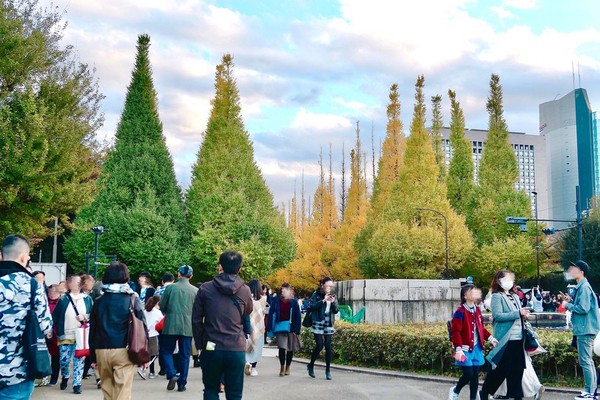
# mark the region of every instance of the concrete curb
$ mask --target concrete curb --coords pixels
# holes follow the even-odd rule
[[[380,376],[403,378],[451,384],[456,382],[457,379],[443,376],[427,375],[405,372],[384,370],[372,368],[351,366],[332,364],[331,369],[338,370]],[[551,387],[545,386],[545,392],[548,393],[555,392],[553,393],[579,394],[582,390],[562,387]],[[309,360],[307,359],[294,357],[294,361],[303,364],[308,364]],[[316,362],[315,365],[324,368],[325,364],[322,362]]]

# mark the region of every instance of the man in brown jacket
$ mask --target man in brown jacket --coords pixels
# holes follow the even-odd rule
[[[224,375],[225,392],[227,400],[235,400],[242,399],[245,360],[246,338],[243,327],[253,308],[251,292],[242,279],[238,276],[242,263],[242,255],[235,251],[226,251],[219,257],[219,274],[214,277],[212,281],[204,283],[199,289],[194,302],[192,316],[192,324],[195,343],[201,351],[200,360],[203,378],[205,400],[219,400],[220,376]]]

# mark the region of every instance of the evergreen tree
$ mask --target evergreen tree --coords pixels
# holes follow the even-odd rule
[[[489,114],[489,125],[488,136],[484,147],[479,169],[479,186],[476,191],[473,213],[468,222],[479,244],[490,243],[496,240],[501,240],[509,236],[516,236],[519,232],[516,226],[506,224],[505,220],[507,216],[518,216],[529,217],[531,213],[530,203],[526,193],[515,190],[513,186],[518,178],[518,167],[514,151],[509,142],[508,129],[503,114],[502,90],[498,75],[493,74],[490,81],[490,93],[487,103],[487,110]]]
[[[215,96],[211,102],[212,108],[206,132],[192,172],[192,181],[186,197],[189,224],[192,231],[192,246],[193,262],[207,278],[217,271],[217,256],[225,249],[234,248],[244,254],[244,267],[241,274],[245,278],[262,278],[293,260],[295,248],[292,233],[278,215],[273,203],[273,198],[254,160],[253,147],[242,121],[239,92],[233,73],[233,56],[226,54],[216,69],[215,82]]]
[[[117,128],[115,145],[102,169],[100,182],[102,190],[91,205],[83,209],[76,219],[77,231],[65,242],[65,254],[72,265],[81,271],[84,252],[93,250],[93,236],[90,226],[101,225],[111,230],[103,236],[100,242],[100,254],[116,254],[120,260],[129,265],[132,274],[143,271],[149,271],[154,274],[170,271],[187,261],[187,246],[189,242],[189,234],[186,226],[181,191],[176,181],[173,163],[165,142],[158,113],[157,98],[153,83],[149,57],[150,37],[146,35],[139,35],[135,65],[127,92],[124,109]]]
[[[18,233],[37,240],[52,234],[54,218],[59,218],[62,226],[70,226],[70,217],[91,201],[96,193],[96,182],[105,150],[95,141],[95,133],[102,124],[103,116],[99,111],[101,95],[92,69],[77,60],[74,47],[63,43],[64,22],[61,13],[55,8],[39,8],[37,0],[4,0],[0,5],[0,216],[0,235],[3,237],[10,233]]]
[[[372,236],[366,244],[368,257],[363,258],[361,253],[361,266],[366,275],[371,277],[408,278],[440,277],[445,267],[445,227],[444,220],[440,215],[422,208],[436,210],[447,218],[448,223],[450,258],[450,272],[457,271],[472,248],[472,239],[462,217],[453,210],[448,202],[445,182],[439,180],[439,172],[430,138],[425,128],[425,114],[426,110],[423,93],[424,79],[421,75],[417,80],[414,111],[404,159],[404,164],[394,185],[389,203],[384,211],[385,216],[374,230]]]
[[[432,124],[430,132],[434,152],[438,166],[440,170],[440,178],[444,177],[446,173],[446,167],[444,153],[442,149],[442,136],[441,132],[443,128],[443,119],[441,107],[442,95],[436,95],[431,97],[432,105]]]
[[[474,168],[472,157],[471,142],[465,137],[465,122],[463,110],[461,109],[460,104],[456,99],[456,95],[454,91],[450,90],[448,92],[451,104],[450,144],[452,148],[452,157],[446,178],[448,193],[448,198],[453,208],[460,214],[466,217],[472,209],[474,185]]]

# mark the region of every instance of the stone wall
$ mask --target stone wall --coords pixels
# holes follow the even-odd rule
[[[340,304],[350,305],[355,313],[365,306],[365,322],[377,324],[389,324],[407,322],[440,322],[449,320],[460,301],[460,280],[452,280],[380,279],[362,280],[342,281],[336,283],[336,291]]]

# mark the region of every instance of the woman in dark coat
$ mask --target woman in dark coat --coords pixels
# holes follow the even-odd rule
[[[129,320],[129,312],[133,299],[133,310],[138,319],[142,320],[147,331],[144,313],[144,307],[138,297],[132,290],[128,284],[130,278],[127,266],[119,262],[112,262],[106,269],[102,278],[104,294],[97,299],[93,306],[90,321],[90,334],[89,339],[91,356],[94,368],[99,371],[104,399],[130,399],[133,380],[137,366],[131,362],[127,353]]]
[[[308,375],[313,378],[315,377],[314,370],[314,364],[316,359],[325,346],[326,354],[326,370],[325,374],[327,380],[331,380],[330,366],[332,358],[332,337],[335,331],[334,327],[335,319],[335,315],[338,311],[338,304],[337,299],[333,292],[334,283],[332,278],[328,277],[324,277],[320,282],[320,286],[312,295],[310,301],[309,310],[312,316],[312,324],[311,331],[314,335],[315,341],[315,346],[312,352],[310,363],[307,365]]]
[[[289,283],[285,283],[281,285],[280,293],[272,302],[269,313],[268,324],[268,331],[275,334],[279,351],[280,371],[280,376],[289,375],[294,352],[299,351],[301,347],[300,342],[299,335],[301,328],[301,313],[299,304]]]

